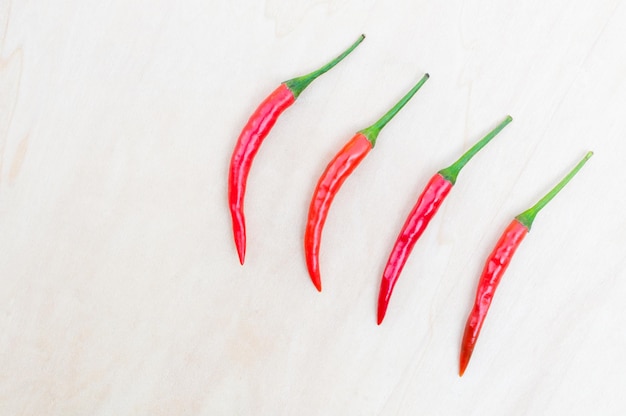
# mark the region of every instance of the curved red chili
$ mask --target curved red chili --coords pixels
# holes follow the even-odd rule
[[[460,375],[462,376],[468,364],[481,328],[487,313],[496,289],[515,252],[528,232],[528,229],[515,218],[506,229],[500,238],[491,254],[489,256],[480,279],[477,291],[474,305],[468,319],[463,337],[462,346],[460,356]]]
[[[230,164],[228,185],[229,203],[232,220],[234,238],[240,262],[243,266],[245,257],[246,241],[246,235],[244,209],[244,198],[248,174],[253,160],[261,144],[272,128],[280,114],[293,104],[303,90],[318,77],[332,68],[353,51],[363,40],[365,36],[361,35],[358,40],[340,55],[321,68],[309,74],[289,80],[284,82],[262,102],[251,116],[241,132],[232,155]]]
[[[461,156],[457,161],[447,168],[443,169],[432,177],[420,196],[406,220],[402,228],[390,255],[383,273],[379,294],[377,320],[379,326],[384,319],[393,290],[404,266],[414,246],[443,202],[455,183],[458,175],[461,170],[475,154],[494,138],[513,119],[508,115],[500,124]]]
[[[474,303],[466,324],[461,347],[459,375],[463,375],[469,362],[497,287],[515,252],[529,231],[536,215],[549,201],[557,195],[560,191],[576,174],[594,153],[588,152],[582,160],[549,192],[533,206],[519,215],[511,222],[502,235],[487,260],[481,274]]]
[[[321,238],[321,232],[327,216],[330,206],[335,195],[345,180],[372,149],[372,144],[363,134],[358,133],[351,139],[331,161],[322,175],[318,183],[309,208],[309,218],[305,235],[305,247],[307,267],[315,287],[321,292],[321,281],[319,267],[319,253]]]
[[[328,165],[319,179],[314,191],[310,204],[304,240],[305,255],[307,267],[312,281],[316,288],[322,291],[319,264],[319,252],[322,232],[328,211],[335,195],[345,180],[364,158],[374,146],[378,135],[385,126],[413,96],[430,77],[427,73],[400,101],[379,120],[371,126],[358,132],[336,155]]]

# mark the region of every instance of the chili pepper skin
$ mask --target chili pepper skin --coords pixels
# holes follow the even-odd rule
[[[421,79],[400,101],[373,125],[357,133],[336,155],[328,165],[318,181],[313,194],[309,208],[304,240],[305,257],[308,271],[311,279],[318,291],[322,291],[319,261],[319,254],[322,232],[330,206],[336,194],[346,179],[354,170],[374,146],[379,133],[385,126],[413,96],[428,79],[429,75],[425,74]]]
[[[307,267],[314,285],[321,292],[321,282],[319,266],[319,253],[322,229],[327,217],[328,211],[336,193],[346,179],[362,161],[372,148],[370,141],[362,133],[357,133],[331,161],[320,178],[309,208],[309,221],[305,235],[305,247]]]
[[[594,153],[588,152],[582,160],[549,192],[532,207],[516,217],[509,225],[501,236],[486,262],[480,277],[474,304],[468,318],[462,341],[460,354],[459,375],[463,375],[468,365],[497,287],[513,256],[523,240],[530,230],[535,217],[540,210],[553,198],[557,195],[560,191],[576,174]]]
[[[240,134],[231,158],[228,181],[228,196],[233,228],[233,232],[240,263],[244,264],[246,245],[246,234],[244,210],[244,201],[247,179],[253,160],[263,141],[269,133],[279,116],[289,107],[293,104],[303,90],[318,77],[329,70],[346,57],[364,40],[365,36],[361,35],[357,41],[336,58],[312,73],[283,82],[262,102],[251,116]]]
[[[253,160],[262,142],[274,125],[279,115],[287,108],[295,102],[295,98],[293,94],[285,84],[281,84],[274,92],[264,100],[250,118],[240,136],[232,156],[229,173],[229,204],[231,213],[235,243],[241,264],[243,265],[245,257],[246,241],[246,235],[244,209],[244,199],[248,175]]]
[[[393,248],[383,273],[379,295],[377,321],[378,325],[382,324],[395,285],[406,262],[415,244],[422,234],[452,188],[452,184],[437,173],[432,177],[407,218]]]
[[[498,126],[468,150],[453,164],[449,167],[440,171],[431,178],[407,218],[393,247],[382,276],[378,302],[377,323],[381,324],[385,316],[393,290],[405,264],[414,246],[434,216],[454,185],[460,171],[471,158],[490,141],[507,125],[512,121],[511,116],[507,116]]]
[[[500,238],[491,254],[490,254],[482,272],[479,283],[473,308],[468,319],[463,337],[462,346],[460,356],[460,375],[462,376],[468,364],[474,348],[477,339],[491,303],[493,296],[502,276],[506,270],[515,252],[528,232],[528,229],[515,218],[506,229]]]

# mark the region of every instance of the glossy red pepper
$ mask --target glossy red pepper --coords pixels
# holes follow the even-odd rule
[[[472,157],[490,141],[513,119],[508,115],[500,124],[461,156],[457,161],[447,168],[443,169],[432,177],[419,197],[403,226],[392,250],[383,273],[379,294],[377,320],[379,326],[384,319],[393,290],[405,264],[414,246],[436,213],[455,183],[459,173]]]
[[[330,162],[321,176],[315,188],[310,204],[304,240],[305,256],[310,277],[318,292],[322,290],[319,263],[319,252],[323,227],[331,204],[336,194],[346,179],[375,145],[378,135],[385,126],[413,96],[430,77],[427,73],[400,101],[379,120],[371,126],[358,132],[336,155]]]
[[[533,206],[519,215],[511,222],[502,235],[487,260],[481,274],[473,307],[469,315],[466,325],[461,346],[459,376],[463,375],[471,358],[476,342],[490,306],[497,287],[515,252],[529,231],[536,215],[576,174],[594,153],[588,152],[572,171],[567,175],[549,192]]]
[[[332,68],[354,50],[363,40],[365,36],[361,35],[358,40],[340,55],[321,68],[309,74],[289,80],[284,82],[262,102],[249,119],[242,131],[238,139],[231,158],[228,183],[229,204],[232,220],[234,238],[240,262],[243,266],[245,257],[246,243],[246,234],[244,210],[244,201],[247,178],[254,158],[261,144],[274,125],[277,119],[287,108],[293,104],[303,90],[318,77]]]

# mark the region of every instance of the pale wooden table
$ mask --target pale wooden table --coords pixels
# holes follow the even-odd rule
[[[626,204],[624,163],[626,159],[626,3],[618,1],[287,1],[0,1],[0,415],[625,415],[626,329]],[[247,192],[248,248],[245,267],[238,265],[226,201],[226,170],[237,135],[253,109],[279,82],[316,68],[351,43],[362,32],[368,38],[350,57],[310,86],[280,120],[255,159]],[[381,134],[375,149],[346,183],[335,201],[326,225],[321,256],[324,292],[317,293],[307,277],[302,250],[303,228],[312,187],[329,159],[355,131],[372,123],[427,71],[431,79]],[[466,376],[457,377],[460,338],[483,262],[507,222],[548,190],[589,148],[597,152],[577,178],[542,212],[502,282]],[[516,120],[466,167],[447,201],[416,247],[396,289],[384,326],[374,324],[379,278],[399,227],[431,174],[450,163],[508,113]]]

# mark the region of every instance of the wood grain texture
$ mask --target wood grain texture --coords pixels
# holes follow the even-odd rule
[[[0,414],[5,415],[590,415],[625,415],[626,281],[626,172],[622,169],[626,155],[626,5],[618,0],[491,1],[302,1],[270,0],[263,2],[78,0],[45,2],[0,1]],[[337,54],[363,32],[366,41],[336,68],[316,80],[281,118],[257,155],[249,178],[246,205],[248,244],[245,267],[240,267],[232,240],[226,193],[228,162],[239,131],[258,103],[282,81],[313,70]],[[315,182],[332,156],[355,132],[377,120],[426,71],[432,78],[380,135],[376,147],[340,191],[326,223],[320,261],[324,266],[324,293],[318,294],[308,279],[302,249],[306,211]],[[540,214],[501,283],[468,370],[462,380],[457,375],[460,340],[482,265],[505,225],[553,186],[589,149],[596,154],[561,194]],[[414,249],[396,289],[384,325],[376,326],[376,299],[381,274],[396,235],[429,176],[449,164],[508,113],[515,120],[465,167],[451,194]]]

